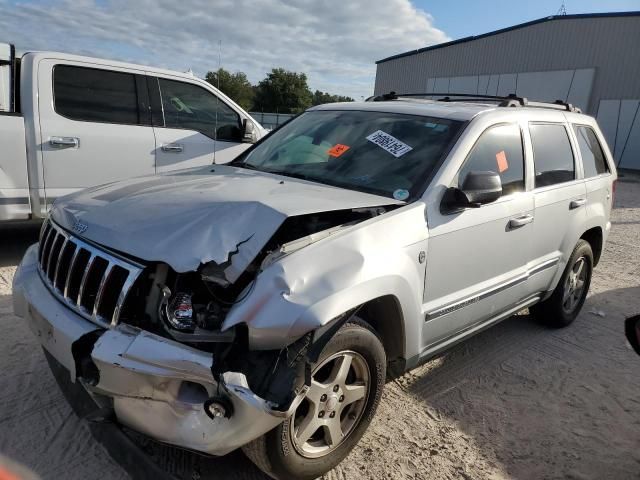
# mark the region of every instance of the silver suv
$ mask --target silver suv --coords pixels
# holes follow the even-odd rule
[[[221,456],[239,447],[262,469],[274,478],[315,478],[338,464],[362,437],[375,412],[386,382],[456,343],[528,307],[543,322],[554,328],[568,326],[580,312],[608,233],[617,172],[596,120],[567,105],[533,104],[521,98],[429,100],[388,95],[369,102],[334,104],[313,108],[270,134],[233,162],[109,184],[64,197],[55,202],[37,244],[28,250],[14,278],[15,312],[26,320],[42,345],[52,368],[64,369],[66,378],[85,388],[101,412],[111,411],[118,422],[164,443]]]

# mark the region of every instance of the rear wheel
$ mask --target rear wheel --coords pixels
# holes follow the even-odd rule
[[[593,253],[589,243],[581,239],[576,246],[568,262],[562,277],[551,296],[546,300],[532,307],[531,312],[544,324],[557,328],[565,327],[572,323],[579,314],[587,295],[590,285],[593,267]]]
[[[381,396],[385,380],[386,358],[383,346],[375,332],[363,321],[356,319],[345,324],[326,345],[312,369],[312,381],[307,395],[292,417],[262,437],[243,447],[245,454],[266,473],[277,479],[310,479],[318,477],[337,465],[352,449],[364,433],[374,415]]]

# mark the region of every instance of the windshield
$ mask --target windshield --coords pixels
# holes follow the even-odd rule
[[[421,193],[425,182],[461,128],[463,122],[437,118],[402,114],[360,111],[309,111],[282,127],[232,164],[237,166],[270,172],[404,200]]]

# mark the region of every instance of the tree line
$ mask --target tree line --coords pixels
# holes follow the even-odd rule
[[[306,74],[288,71],[282,68],[275,68],[262,80],[256,85],[252,85],[244,72],[232,73],[220,67],[218,70],[206,72],[205,80],[219,89],[247,111],[255,111],[297,114],[312,106],[334,102],[342,102],[355,101],[350,97],[330,94],[319,90],[312,92],[308,86]]]

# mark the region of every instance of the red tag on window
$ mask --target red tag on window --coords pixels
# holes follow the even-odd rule
[[[349,146],[341,144],[337,144],[330,148],[327,152],[327,154],[333,157],[338,157],[340,156],[350,148]]]
[[[507,158],[505,153],[504,150],[499,152],[496,155],[497,164],[499,172],[500,173],[504,172],[505,171],[509,168]]]

